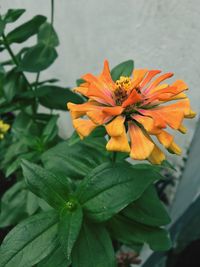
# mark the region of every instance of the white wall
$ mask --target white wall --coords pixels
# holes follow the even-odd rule
[[[200,0],[172,0],[168,1],[154,0],[123,0],[55,0],[55,27],[60,38],[59,57],[51,68],[42,74],[42,78],[56,77],[60,79],[60,84],[74,86],[76,79],[84,73],[89,72],[97,73],[101,70],[104,58],[108,58],[112,66],[122,61],[129,59],[134,59],[136,67],[159,68],[165,71],[173,71],[178,79],[183,78],[190,86],[189,94],[194,110],[199,111],[200,90],[199,86],[200,82],[200,27],[199,20]],[[19,24],[34,15],[39,13],[50,17],[50,0],[0,0],[1,13],[3,13],[9,8],[23,8],[27,9],[26,14],[20,19]],[[194,130],[195,124],[195,120],[185,124],[190,126],[189,135],[177,137],[178,143],[184,146],[188,144]],[[72,129],[66,119],[67,114],[63,112],[61,122],[62,130],[66,137],[71,133]],[[13,47],[17,50],[18,46]],[[34,42],[33,38],[30,42]]]

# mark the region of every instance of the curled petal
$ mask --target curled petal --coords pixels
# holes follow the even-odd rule
[[[185,126],[181,124],[178,130],[180,132],[184,134],[187,132],[187,128]]]
[[[169,147],[168,146],[168,151],[171,153],[179,155],[181,155],[182,151],[180,147],[174,142],[173,141]]]
[[[151,83],[149,87],[145,89],[145,93],[150,93],[152,89],[156,87],[158,85],[163,81],[168,78],[172,77],[173,75],[173,73],[166,73],[160,76]]]
[[[106,123],[112,119],[112,116],[110,116],[105,113],[101,110],[92,110],[94,111],[90,111],[85,114],[96,124],[100,125]]]
[[[119,116],[117,117],[108,124],[105,127],[108,134],[110,136],[114,137],[122,135],[124,131],[124,125],[125,117],[121,116]]]
[[[140,127],[133,123],[129,123],[129,131],[131,142],[131,148],[130,157],[134,159],[141,160],[143,160],[149,157],[150,153],[151,154],[154,147],[154,143],[150,140],[150,138]]]
[[[143,79],[148,71],[148,69],[135,69],[133,72],[132,86],[133,88],[139,86],[140,83]]]
[[[79,135],[82,140],[83,138],[88,136],[97,126],[97,125],[90,120],[79,119],[75,119],[74,121],[73,119],[73,125],[75,129]]]
[[[157,138],[162,145],[167,148],[170,146],[173,141],[174,137],[170,134],[167,132],[163,130],[158,134],[156,136]]]
[[[154,148],[151,154],[148,158],[149,162],[153,164],[161,164],[164,159],[165,161],[165,155],[156,144],[155,146],[154,144]]]
[[[127,153],[130,152],[130,148],[127,137],[125,129],[124,129],[123,133],[119,136],[117,136],[111,137],[106,146],[106,148],[108,151],[112,151],[127,152]]]
[[[133,89],[132,91],[126,100],[123,102],[122,107],[124,108],[126,107],[134,104],[141,101],[142,99],[141,95],[138,93],[137,92],[137,91]]]
[[[109,115],[114,116],[120,115],[123,111],[124,109],[120,106],[117,106],[113,107],[104,107],[103,106],[102,111]]]
[[[162,71],[158,70],[150,70],[143,80],[140,84],[141,89],[142,88],[146,86],[152,79],[154,77]]]

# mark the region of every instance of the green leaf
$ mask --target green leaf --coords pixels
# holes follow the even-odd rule
[[[3,20],[7,23],[12,23],[16,21],[17,19],[21,17],[21,16],[25,11],[25,9],[8,9],[7,13],[6,13],[4,18]]]
[[[115,214],[119,212],[132,202],[138,199],[143,193],[152,183],[160,178],[160,174],[154,171],[154,169],[138,169],[131,165],[126,162],[120,162],[113,164],[103,164],[94,169],[82,182],[79,186],[77,190],[77,196],[80,202],[83,206],[87,213],[87,216],[96,221],[104,221],[109,219]]]
[[[39,262],[52,252],[56,247],[58,243],[57,236],[57,224],[58,218],[57,214],[53,210],[48,212],[43,212],[37,215],[31,217],[22,222],[18,225],[6,236],[0,249],[0,267],[11,267],[16,266],[21,267],[32,266]]]
[[[52,117],[47,124],[43,130],[42,137],[43,141],[46,143],[52,141],[58,133],[58,129],[57,125],[58,115],[54,115],[56,116],[52,116]]]
[[[60,216],[61,216],[59,226],[59,235],[60,241],[63,251],[67,258],[68,259],[70,259],[72,249],[78,237],[81,228],[83,215],[82,210],[80,206],[78,206],[74,208],[76,209],[71,211],[67,209],[63,209]]]
[[[105,146],[106,140],[102,138],[89,138],[70,146],[70,140],[62,142],[47,151],[42,155],[41,159],[46,168],[54,172],[59,175],[65,175],[71,178],[78,179],[82,179],[86,175],[94,168],[104,162],[107,162],[109,159],[109,153],[105,150]]]
[[[169,235],[166,230],[162,229],[163,228],[149,226],[135,222],[135,221],[128,219],[120,215],[116,216],[110,220],[108,225],[111,233],[114,238],[126,244],[131,246],[132,242],[134,244],[138,242],[141,243],[147,243],[153,251],[162,251],[169,250],[171,247],[171,241]]]
[[[22,153],[22,154],[17,156],[16,158],[17,159],[13,161],[6,170],[6,172],[5,176],[8,177],[14,172],[19,169],[21,163],[23,159],[29,160],[33,162],[37,161],[38,160],[40,155],[37,151],[33,151],[33,152]]]
[[[81,79],[77,79],[76,82],[77,86],[79,86],[83,83],[85,83],[85,80],[84,80],[80,78]]]
[[[102,225],[98,224],[94,224],[84,223],[81,230],[79,237],[72,252],[72,267],[116,267],[115,257],[111,240],[106,229]]]
[[[113,81],[115,81],[119,79],[121,75],[122,76],[130,76],[132,74],[134,66],[134,62],[133,60],[129,60],[124,62],[123,62],[116,66],[111,70],[111,74]]]
[[[40,28],[38,34],[38,43],[41,43],[49,47],[55,47],[59,45],[59,40],[57,35],[53,27],[50,23],[46,22],[40,26]]]
[[[66,258],[60,246],[59,246],[49,255],[42,261],[36,266],[38,267],[68,267],[71,263],[71,261]]]
[[[52,109],[64,110],[65,112],[67,109],[67,105],[66,107],[67,102],[72,102],[78,104],[79,104],[83,103],[83,99],[77,94],[73,92],[68,88],[64,88],[56,86],[51,86],[46,85],[48,86],[43,86],[39,88],[38,87],[38,91],[42,91],[43,92],[42,95],[39,95],[39,103],[46,107]]]
[[[154,187],[155,186],[150,186],[149,188],[145,190],[145,191],[140,198],[123,210],[122,213],[125,217],[129,218],[137,222],[142,223],[146,225],[153,226],[160,226],[165,225],[170,223],[170,218],[164,206],[160,200],[158,196]]]
[[[21,182],[18,182],[9,189],[6,191],[1,200],[0,224],[0,227],[6,227],[10,225],[14,225],[27,216],[26,211],[26,206],[25,208],[27,196],[27,192],[25,184],[22,180]]]
[[[24,55],[21,60],[20,65],[20,70],[30,72],[37,73],[46,69],[54,62],[57,57],[57,53],[55,49],[52,47],[44,45],[46,44],[40,43],[28,49],[27,52],[24,53]]]
[[[5,28],[5,23],[0,17],[0,37],[3,33]]]
[[[4,94],[5,97],[8,102],[11,102],[15,96],[16,94],[25,89],[26,89],[27,85],[25,82],[24,77],[15,69],[17,68],[13,68],[13,69],[6,73],[4,80],[3,90]]]
[[[59,177],[61,176],[56,176],[52,173],[37,165],[29,162],[23,159],[22,164],[23,174],[25,178],[25,180],[30,190],[35,194],[40,197],[44,199],[48,204],[57,209],[60,209],[65,206],[67,199],[68,199],[69,189],[67,178]]]
[[[9,44],[14,43],[21,43],[25,41],[30,37],[38,33],[39,29],[40,26],[46,21],[46,17],[45,17],[41,15],[37,15],[27,22],[21,25],[10,32],[9,32],[7,36],[7,40]]]

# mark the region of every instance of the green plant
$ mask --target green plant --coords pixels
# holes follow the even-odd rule
[[[116,253],[122,244],[126,244],[138,253],[146,242],[153,251],[164,251],[169,249],[171,245],[170,237],[164,226],[171,221],[165,208],[159,199],[154,184],[164,178],[160,173],[164,165],[137,164],[133,165],[127,161],[128,153],[114,153],[106,150],[106,132],[104,127],[99,127],[89,136],[82,141],[76,131],[68,140],[63,140],[58,134],[57,120],[59,115],[53,115],[52,110],[66,110],[66,103],[72,102],[78,104],[86,102],[88,98],[75,93],[68,88],[62,88],[51,83],[58,83],[57,78],[40,82],[40,73],[48,68],[57,58],[56,48],[59,44],[59,40],[53,25],[54,2],[51,1],[52,14],[50,24],[46,17],[39,15],[6,34],[6,24],[15,22],[26,11],[22,9],[8,11],[5,15],[0,15],[0,50],[9,52],[10,58],[0,64],[0,105],[1,119],[10,124],[11,129],[0,143],[2,167],[1,168],[7,178],[14,175],[16,182],[2,197],[1,204],[0,227],[15,226],[5,238],[0,249],[0,267],[27,266],[50,267],[61,266],[86,267],[106,267],[117,266]],[[111,72],[113,81],[117,81],[123,76],[129,76],[133,71],[133,60],[128,60],[114,67]],[[37,35],[37,43],[31,47],[24,46],[17,54],[13,54],[12,43],[22,44],[33,35]],[[26,76],[26,72],[35,73],[35,81],[29,82]],[[48,108],[49,113],[39,113],[38,108],[40,104]],[[82,85],[86,82],[82,79],[77,79],[77,86]],[[12,113],[11,119],[7,113]],[[112,245],[116,242],[117,246]]]

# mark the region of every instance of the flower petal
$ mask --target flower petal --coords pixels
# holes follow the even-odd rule
[[[133,123],[129,123],[129,131],[131,142],[131,150],[130,157],[134,159],[141,160],[143,160],[149,157],[150,153],[151,154],[154,147],[154,144],[147,135],[147,134],[144,133],[142,129],[135,124]]]
[[[117,136],[111,137],[106,146],[106,149],[109,151],[113,151],[126,152],[130,152],[130,148],[127,137],[125,129],[125,127],[123,133],[119,136]]]
[[[150,86],[145,89],[145,93],[147,93],[151,92],[151,90],[161,83],[163,81],[168,78],[172,77],[173,75],[173,73],[166,73],[160,76],[151,83]]]
[[[161,72],[160,70],[150,70],[145,77],[141,83],[140,84],[141,89],[142,88],[148,84],[152,79],[152,78]]]
[[[73,125],[75,129],[79,135],[81,139],[82,139],[90,134],[97,126],[97,125],[90,120],[79,119],[75,119],[74,121],[73,119]]]
[[[163,130],[158,134],[156,136],[158,140],[164,147],[168,148],[171,144],[173,141],[174,137],[170,134],[167,132]]]
[[[126,100],[122,103],[122,107],[124,108],[130,105],[132,105],[136,103],[141,101],[142,99],[141,95],[138,93],[137,92],[134,88]]]
[[[157,145],[154,145],[154,148],[151,154],[148,158],[149,162],[153,164],[161,164],[164,159],[165,161],[165,155]]]
[[[125,117],[121,116],[118,116],[108,124],[105,127],[108,134],[110,136],[114,137],[122,135],[124,131],[124,125]]]
[[[179,155],[181,155],[182,151],[180,147],[174,142],[173,141],[169,147],[168,146],[168,151],[171,153]]]
[[[133,72],[132,87],[133,88],[139,86],[140,83],[143,79],[148,71],[148,69],[135,69]]]

